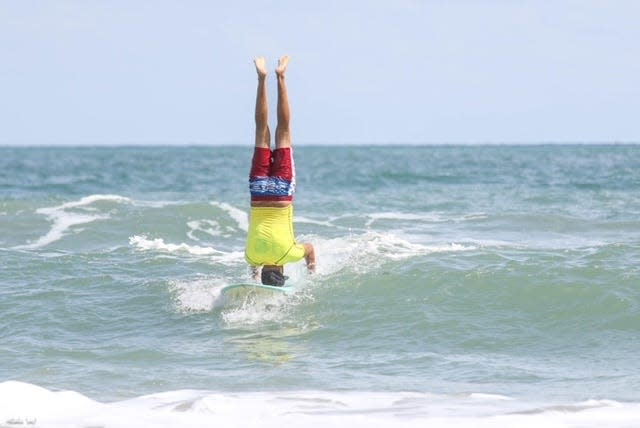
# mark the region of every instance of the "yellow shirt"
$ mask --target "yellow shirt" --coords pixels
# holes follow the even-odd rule
[[[248,263],[254,266],[265,265],[274,265],[281,266],[287,263],[297,262],[303,258],[305,254],[304,246],[295,242],[293,227],[293,205],[283,207],[251,207],[250,221],[245,253],[245,257]]]

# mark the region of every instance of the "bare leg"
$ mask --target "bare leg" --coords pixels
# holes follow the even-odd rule
[[[265,61],[264,57],[259,57],[254,60],[254,62],[258,76],[258,83],[256,99],[255,114],[255,122],[256,126],[255,137],[255,146],[257,147],[270,148],[270,131],[268,125],[268,109],[266,83],[266,77],[267,73]]]
[[[284,148],[291,147],[291,136],[289,123],[290,121],[290,110],[286,85],[285,80],[285,73],[289,60],[289,56],[284,56],[279,59],[278,65],[276,72],[278,87],[277,119],[276,136],[276,148]]]

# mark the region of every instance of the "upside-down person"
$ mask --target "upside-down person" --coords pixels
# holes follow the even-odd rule
[[[258,57],[254,61],[258,79],[255,113],[256,130],[254,151],[249,180],[251,199],[250,221],[245,253],[246,260],[251,265],[254,278],[258,277],[260,267],[262,267],[261,282],[266,285],[283,286],[287,278],[284,274],[283,265],[299,261],[304,258],[309,272],[315,272],[316,260],[314,246],[309,243],[297,243],[294,236],[293,223],[293,196],[295,189],[295,168],[293,158],[290,125],[290,111],[285,80],[285,74],[289,59],[286,55],[279,59],[276,71],[278,93],[277,110],[277,125],[275,135],[275,150],[271,150],[271,137],[268,122],[268,109],[266,87],[267,70],[264,58]]]

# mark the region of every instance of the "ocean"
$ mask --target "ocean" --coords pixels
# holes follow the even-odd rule
[[[285,268],[296,293],[234,302],[221,298],[221,287],[250,279],[243,254],[248,222],[248,174],[252,146],[146,147],[0,147],[0,427],[247,427],[330,427],[640,427],[640,145],[458,145],[412,146],[391,144],[370,146],[296,146],[297,186],[294,223],[297,239],[314,243],[318,254],[318,273],[308,276],[302,262]]]

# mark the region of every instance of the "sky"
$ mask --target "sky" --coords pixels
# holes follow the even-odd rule
[[[0,0],[0,145],[67,144],[253,144],[256,75],[252,61],[255,56],[265,56],[271,72],[282,54],[291,56],[287,77],[292,113],[292,131],[295,144],[500,143],[579,142],[640,142],[640,1],[634,0],[356,0],[170,1],[122,0]],[[268,83],[270,103],[275,114],[275,79],[271,73]]]

